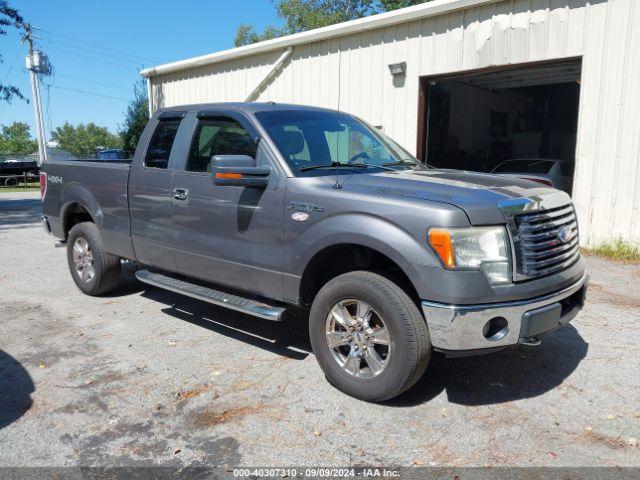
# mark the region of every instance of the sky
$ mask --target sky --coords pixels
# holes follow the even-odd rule
[[[253,24],[259,30],[270,24],[280,25],[272,0],[157,0],[153,1],[131,0],[88,1],[84,0],[9,0],[10,7],[17,8],[25,20],[38,27],[36,45],[47,54],[54,69],[54,75],[42,79],[41,92],[45,129],[49,140],[51,130],[67,122],[73,124],[93,122],[115,132],[123,122],[128,100],[133,96],[133,86],[140,77],[138,70],[142,68],[232,48],[237,27],[243,23]],[[16,85],[28,99],[32,98],[29,75],[24,66],[27,47],[20,44],[20,34],[10,28],[7,36],[0,36],[0,83]],[[28,122],[35,136],[33,105],[15,98],[11,104],[0,103],[0,124],[7,125],[16,121]]]

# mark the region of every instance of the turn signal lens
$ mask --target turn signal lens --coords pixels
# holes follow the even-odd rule
[[[240,173],[216,173],[216,178],[225,179],[240,179],[244,176]]]
[[[439,256],[446,268],[450,268],[454,267],[455,261],[454,256],[454,252],[451,238],[451,234],[449,231],[437,229],[431,229],[429,232],[429,242],[432,247]]]

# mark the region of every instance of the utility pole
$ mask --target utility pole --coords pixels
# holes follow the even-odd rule
[[[51,69],[47,56],[34,49],[32,29],[31,24],[27,23],[23,27],[25,32],[22,37],[22,41],[28,43],[28,55],[26,59],[26,67],[30,73],[35,119],[37,137],[39,154],[39,166],[47,160],[46,142],[42,112],[38,74],[50,75]]]

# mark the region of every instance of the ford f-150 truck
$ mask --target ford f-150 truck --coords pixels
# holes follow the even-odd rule
[[[435,169],[420,162],[376,128],[345,112],[310,107],[269,103],[224,103],[165,108],[155,113],[144,130],[131,163],[115,162],[49,161],[42,167],[44,228],[66,243],[69,269],[78,289],[89,295],[101,295],[117,287],[122,260],[136,261],[139,281],[271,321],[280,321],[289,310],[304,319],[315,355],[328,380],[343,392],[368,401],[383,401],[406,391],[423,375],[433,350],[452,356],[486,353],[516,344],[539,344],[538,336],[568,323],[583,306],[588,281],[580,251],[575,210],[567,194],[534,182],[487,174]]]

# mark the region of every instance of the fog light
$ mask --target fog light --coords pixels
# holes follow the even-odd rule
[[[492,341],[497,341],[501,339],[506,336],[509,330],[508,327],[508,323],[506,319],[502,317],[494,317],[485,324],[483,328],[483,335],[487,340]]]

